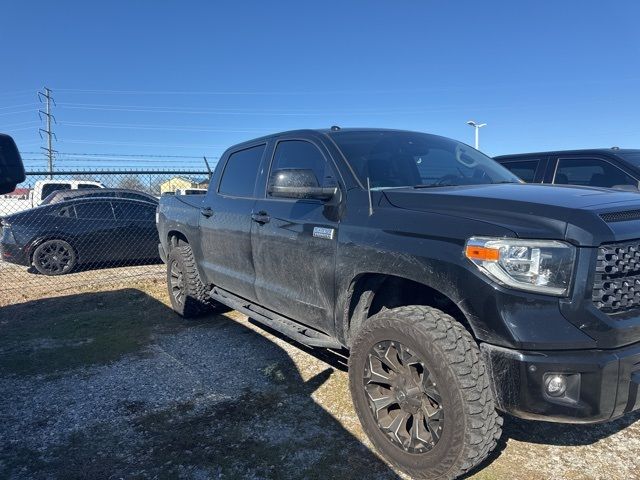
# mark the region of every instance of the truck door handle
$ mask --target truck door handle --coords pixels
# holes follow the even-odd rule
[[[209,207],[203,207],[205,208],[201,208],[200,212],[203,216],[208,218],[212,216],[214,214],[213,210]]]
[[[253,213],[251,216],[252,220],[256,222],[256,223],[263,224],[267,223],[270,221],[270,217],[266,212],[262,211],[257,213]]]

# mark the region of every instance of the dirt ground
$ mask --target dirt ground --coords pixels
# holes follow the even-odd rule
[[[0,311],[0,478],[39,478],[90,479],[114,478],[257,479],[404,479],[378,457],[363,434],[349,398],[343,352],[303,348],[259,326],[236,312],[187,321],[170,312],[162,278],[141,280],[135,277],[117,284],[68,288],[48,292],[53,298],[40,299],[26,291],[19,303],[6,304]],[[636,414],[605,425],[567,426],[506,419],[503,438],[497,451],[470,479],[640,479],[640,415]]]
[[[125,266],[107,268],[81,269],[70,274],[59,276],[47,276],[36,273],[35,269],[0,261],[0,307],[26,301],[72,293],[80,290],[84,291],[88,288],[95,291],[109,290],[134,284],[142,281],[155,280],[164,278],[165,264]]]

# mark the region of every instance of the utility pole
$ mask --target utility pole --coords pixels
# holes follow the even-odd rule
[[[478,122],[472,121],[465,122],[470,126],[474,127],[475,131],[475,149],[479,151],[479,129],[487,125],[486,123],[479,124],[477,123]]]
[[[205,157],[207,156],[203,156],[204,162],[206,166],[208,172],[209,180],[210,181],[211,181],[212,173],[212,171],[208,162],[208,159]]]
[[[38,92],[38,100],[42,103],[44,98],[46,110],[44,111],[40,109],[39,114],[42,121],[42,115],[44,115],[46,119],[46,129],[39,128],[41,139],[43,132],[47,138],[47,147],[41,147],[41,149],[45,150],[48,160],[48,165],[49,177],[53,179],[53,172],[54,154],[57,153],[53,148],[53,138],[57,139],[57,137],[52,130],[52,125],[51,120],[53,119],[56,124],[57,122],[55,117],[51,112],[51,102],[55,105],[55,101],[52,96],[49,88],[45,87],[43,92]]]

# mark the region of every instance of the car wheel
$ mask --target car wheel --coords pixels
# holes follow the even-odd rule
[[[191,318],[210,312],[221,313],[232,310],[222,304],[211,299],[209,295],[209,289],[201,282],[191,247],[187,243],[172,249],[167,258],[167,283],[169,296],[173,310],[185,318]]]
[[[385,310],[366,321],[354,340],[349,361],[349,384],[354,405],[365,432],[384,457],[401,470],[418,479],[453,479],[463,475],[484,460],[494,448],[501,433],[502,420],[496,412],[487,372],[478,347],[469,332],[452,317],[434,308],[423,306],[411,306]]]
[[[39,273],[46,275],[60,275],[69,273],[75,268],[77,261],[77,256],[73,247],[67,242],[63,240],[47,240],[38,246],[34,251],[32,258],[33,265]]]

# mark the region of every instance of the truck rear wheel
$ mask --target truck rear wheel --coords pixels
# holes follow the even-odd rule
[[[501,433],[502,420],[496,413],[488,376],[477,345],[467,330],[453,318],[437,309],[425,306],[409,306],[382,311],[365,322],[354,341],[349,361],[349,383],[354,406],[367,436],[387,460],[413,477],[420,479],[454,479],[464,474],[483,461],[494,448]]]
[[[207,313],[223,313],[231,309],[211,299],[205,286],[200,279],[191,247],[188,243],[172,248],[167,258],[167,283],[169,296],[173,310],[185,318],[192,318]]]

